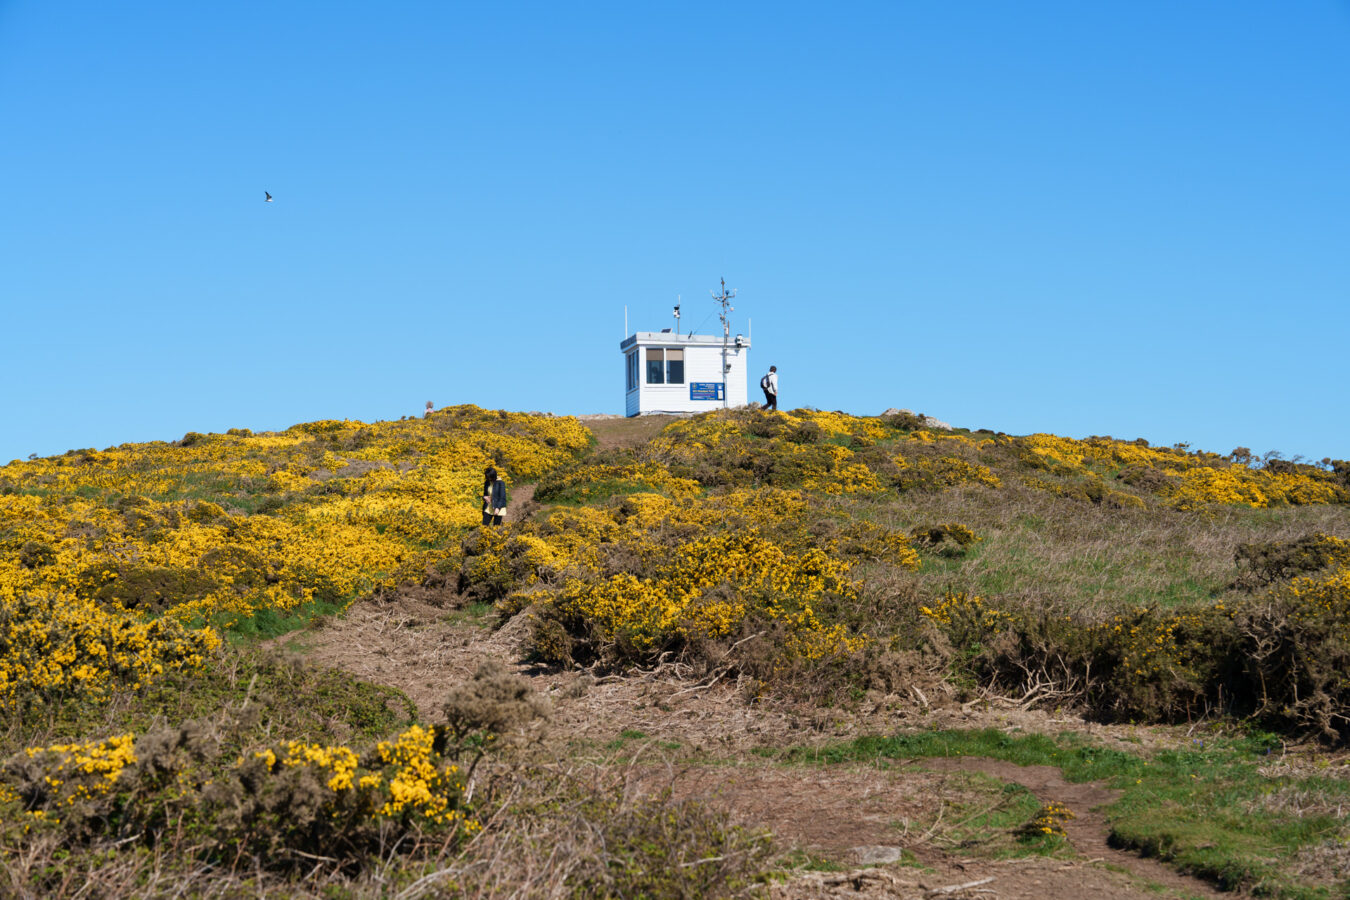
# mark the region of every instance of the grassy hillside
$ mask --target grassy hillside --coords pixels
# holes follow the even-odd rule
[[[555,664],[638,665],[670,655],[756,674],[766,690],[896,690],[921,654],[940,656],[954,681],[1024,695],[1039,689],[1113,719],[1175,722],[1217,712],[1254,718],[1268,728],[1318,730],[1331,742],[1350,738],[1346,582],[1350,471],[1342,464],[1319,466],[1272,461],[1257,467],[1235,458],[1114,440],[931,432],[905,416],[885,421],[832,413],[744,411],[684,419],[641,447],[560,467],[543,478],[536,498],[560,505],[516,530],[465,543],[464,590],[512,612],[532,603],[536,610],[534,653]]]
[[[546,669],[621,678],[662,666],[695,684],[736,684],[740,704],[787,703],[847,712],[866,697],[907,695],[911,687],[943,683],[955,703],[997,695],[1122,723],[1225,721],[1226,727],[1344,747],[1350,729],[1350,464],[1328,460],[1316,465],[1114,440],[930,430],[917,417],[859,418],[838,413],[733,411],[682,419],[628,446],[601,448],[577,420],[458,408],[399,423],[317,422],[270,434],[187,435],[180,441],[78,451],[0,468],[0,711],[6,765],[0,778],[1,848],[14,865],[1,892],[73,894],[96,869],[108,894],[166,894],[176,878],[224,895],[254,877],[279,890],[384,893],[383,883],[414,889],[437,866],[519,840],[527,820],[546,844],[579,818],[614,829],[589,850],[600,869],[580,868],[563,879],[574,895],[721,895],[743,889],[773,869],[765,841],[696,804],[636,803],[617,785],[581,785],[507,745],[544,711],[527,683],[489,668],[453,689],[440,719],[427,723],[398,691],[266,653],[262,641],[374,594],[414,587],[527,628],[517,657]],[[493,463],[516,485],[535,483],[534,500],[505,528],[477,527],[480,472]],[[1297,894],[1275,866],[1258,876]],[[1142,826],[1131,842],[1144,847],[1158,834]]]

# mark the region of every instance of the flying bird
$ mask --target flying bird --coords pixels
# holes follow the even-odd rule
[[[265,191],[265,202],[273,202],[273,197],[269,192]]]

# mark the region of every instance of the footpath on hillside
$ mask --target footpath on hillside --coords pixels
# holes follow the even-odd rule
[[[1111,791],[1097,785],[1068,783],[1057,769],[970,758],[926,759],[884,770],[863,765],[812,767],[766,765],[757,751],[838,741],[863,734],[925,727],[1002,728],[1011,732],[1083,730],[1110,741],[1112,729],[1036,712],[992,712],[954,704],[944,708],[876,709],[869,715],[838,718],[772,705],[748,705],[732,686],[691,684],[661,671],[597,679],[583,671],[547,671],[521,661],[526,612],[494,631],[491,616],[474,617],[455,607],[456,594],[401,594],[356,605],[345,617],[291,637],[287,645],[318,664],[341,668],[364,680],[397,688],[412,698],[424,719],[433,720],[451,687],[469,680],[482,663],[495,658],[527,678],[552,708],[547,742],[554,754],[614,755],[654,792],[669,787],[676,796],[700,797],[725,806],[746,824],[768,826],[780,841],[847,873],[803,873],[800,895],[784,887],[780,896],[810,896],[827,888],[856,896],[922,896],[922,890],[993,877],[998,897],[1081,896],[1133,898],[1156,895],[1159,887],[1177,896],[1219,896],[1210,886],[1159,863],[1109,846],[1105,818],[1093,809],[1115,799]],[[969,859],[944,844],[945,832],[958,823],[941,821],[940,811],[961,788],[963,774],[974,772],[1027,788],[1043,802],[1063,803],[1077,814],[1065,827],[1077,857],[1071,860],[1036,858],[997,861]],[[936,818],[939,824],[926,830],[906,824]]]

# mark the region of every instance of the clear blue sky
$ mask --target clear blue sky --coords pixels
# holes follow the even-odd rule
[[[0,0],[0,379],[0,460],[238,427],[267,430],[318,418],[388,419],[451,403],[568,413],[623,411],[623,306],[634,329],[659,330],[680,294],[688,327],[711,315],[718,277],[737,289],[736,330],[753,318],[752,372],[779,366],[783,403],[867,413],[905,406],[969,427],[1191,442],[1194,447],[1350,458],[1346,368],[1350,290],[1350,1],[769,3],[123,2]]]

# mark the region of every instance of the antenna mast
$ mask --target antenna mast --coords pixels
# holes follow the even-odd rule
[[[728,291],[723,277],[720,281],[721,287],[721,294],[711,291],[712,298],[721,305],[721,311],[719,317],[723,326],[722,367],[724,408],[729,407],[729,393],[727,381],[727,376],[730,366],[728,362],[728,346],[730,335],[730,321],[727,313],[734,311],[734,307],[730,306],[730,300],[736,296],[736,290]]]

